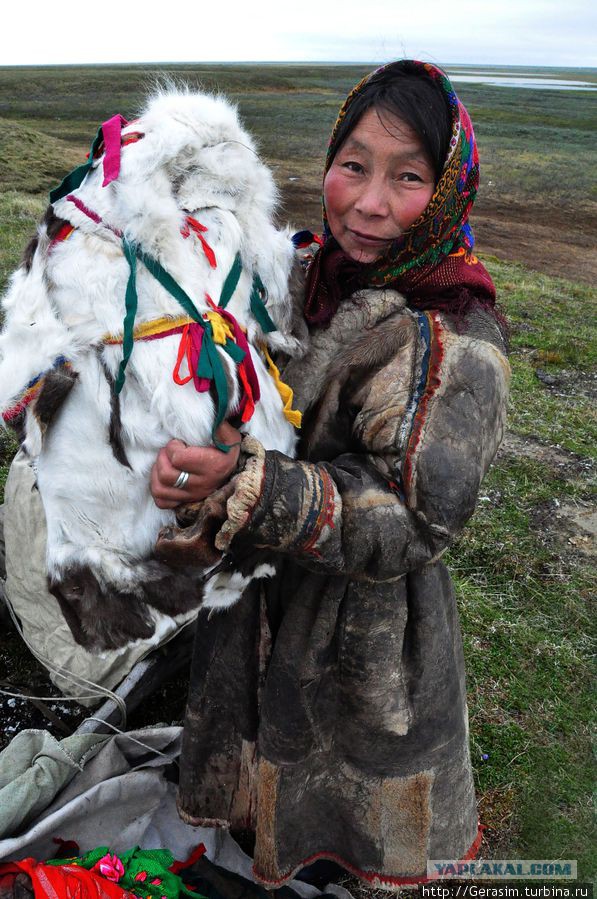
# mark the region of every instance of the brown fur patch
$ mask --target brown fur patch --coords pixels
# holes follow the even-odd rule
[[[153,606],[164,614],[173,615],[181,614],[199,606],[202,596],[197,574],[194,570],[183,572],[173,572],[157,562],[143,563],[143,568],[146,579],[138,588],[139,594],[102,587],[88,566],[73,566],[65,577],[51,580],[49,584],[50,591],[56,598],[76,642],[90,650],[115,649],[126,645],[131,641],[150,637],[155,629],[148,606]]]
[[[305,272],[297,256],[291,269],[288,285],[288,293],[291,300],[290,307],[290,318],[289,322],[291,335],[299,340],[306,346],[309,338],[308,327],[304,317],[305,289]]]
[[[28,243],[23,253],[21,264],[25,271],[29,272],[32,266],[33,260],[39,244],[39,235],[35,234]]]
[[[188,568],[182,571],[173,571],[158,562],[144,563],[145,571],[149,567],[155,567],[156,577],[146,579],[142,585],[144,601],[161,612],[173,616],[184,613],[199,607],[202,599],[202,592],[200,580],[200,570],[195,568]]]
[[[65,225],[69,225],[70,223],[56,215],[52,206],[49,205],[42,221],[45,226],[48,239],[51,242],[56,238],[61,228]]]
[[[133,470],[127,457],[122,436],[122,431],[120,407],[120,396],[114,392],[114,380],[101,354],[97,354],[110,390],[110,419],[108,436],[113,455],[120,464]]]
[[[417,333],[417,325],[413,318],[402,316],[378,324],[370,331],[363,331],[349,344],[330,371],[330,379],[338,378],[342,381],[364,369],[370,371],[385,365],[406,345],[416,339]]]
[[[242,739],[239,763],[238,781],[233,800],[230,816],[231,827],[239,829],[254,828],[255,824],[254,818],[256,810],[257,798],[257,772],[258,764],[257,759],[256,742]]]
[[[426,871],[428,842],[431,823],[431,812],[430,799],[434,778],[433,772],[425,771],[403,778],[388,778],[382,781],[380,799],[380,827],[383,851],[383,870],[415,875]]]
[[[47,207],[41,222],[41,226],[45,231],[49,242],[53,241],[58,234],[63,225],[67,225],[66,220],[62,219],[55,215],[52,205]],[[32,266],[34,257],[40,242],[40,234],[36,233],[30,240],[25,249],[22,257],[21,264],[25,271],[29,272]]]
[[[77,373],[65,366],[50,371],[45,377],[42,387],[33,405],[32,409],[43,434],[66,399],[78,377]]]
[[[68,574],[61,579],[50,580],[49,589],[58,601],[62,612],[76,642],[89,650],[116,649],[132,641],[150,637],[155,630],[148,608],[131,593],[104,590],[87,566],[72,567]]]

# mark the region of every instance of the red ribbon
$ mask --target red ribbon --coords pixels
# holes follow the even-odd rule
[[[196,373],[202,345],[203,329],[199,324],[194,322],[188,324],[184,327],[178,349],[177,358],[173,372],[173,379],[175,383],[182,386],[192,379],[197,392],[205,392],[209,390],[210,380],[206,378],[199,378]],[[186,377],[181,376],[180,371],[183,359],[186,360],[189,373]]]
[[[203,225],[197,220],[190,216],[186,216],[187,228],[183,229],[182,233],[185,238],[189,236],[191,230],[195,233],[201,244],[205,255],[212,269],[217,268],[217,263],[214,251],[203,236],[203,233],[207,232],[207,227]]]
[[[244,389],[239,409],[242,421],[246,422],[250,419],[254,411],[255,405],[260,399],[260,390],[258,378],[253,363],[249,345],[244,332],[232,314],[214,304],[211,298],[207,296],[208,301],[212,308],[228,321],[232,328],[235,342],[244,351],[245,356],[238,366],[239,378]]]

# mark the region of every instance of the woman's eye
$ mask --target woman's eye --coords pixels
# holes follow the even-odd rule
[[[423,180],[420,175],[413,172],[403,172],[398,176],[398,180],[400,181],[415,182]]]
[[[357,162],[349,160],[343,163],[342,162],[342,167],[347,169],[350,171],[359,173],[364,170],[362,164]]]

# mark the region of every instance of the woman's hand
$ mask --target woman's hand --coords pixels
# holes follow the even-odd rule
[[[227,454],[212,446],[204,447],[190,446],[175,438],[160,450],[151,472],[150,487],[156,505],[162,509],[172,509],[183,503],[193,502],[204,499],[228,481],[237,466],[242,434],[225,421],[217,430],[218,441],[232,447]],[[183,488],[173,487],[182,471],[190,474]]]

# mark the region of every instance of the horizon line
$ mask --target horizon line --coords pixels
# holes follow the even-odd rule
[[[287,66],[370,66],[375,67],[386,64],[384,62],[367,60],[205,60],[139,60],[133,61],[82,62],[0,63],[0,69],[58,67],[76,67],[89,68],[96,67],[165,66]],[[597,72],[597,66],[578,64],[574,65],[537,63],[510,63],[486,61],[478,62],[442,62],[440,67],[461,67],[465,68],[482,67],[512,68],[567,70],[575,71],[584,70]]]

